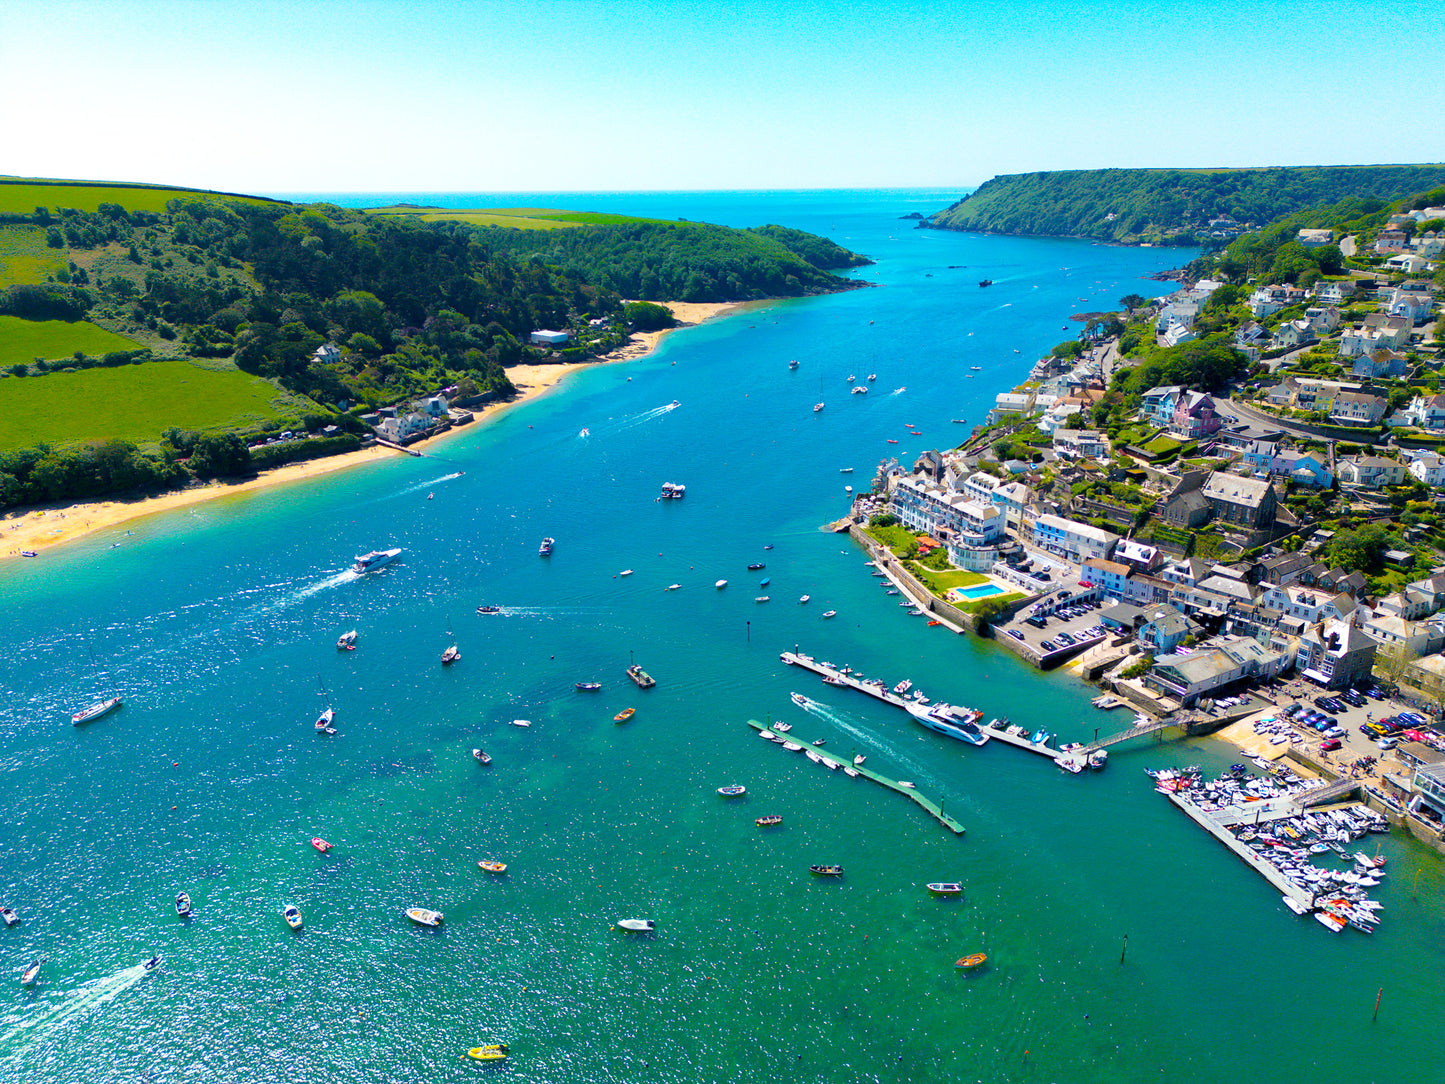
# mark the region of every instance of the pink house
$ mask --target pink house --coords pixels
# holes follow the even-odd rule
[[[1178,398],[1169,428],[1174,434],[1190,439],[1197,439],[1217,432],[1222,426],[1222,420],[1216,413],[1214,401],[1206,393],[1190,391],[1181,393]]]

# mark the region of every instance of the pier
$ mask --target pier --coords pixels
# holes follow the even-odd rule
[[[783,652],[780,656],[783,662],[819,674],[831,685],[851,688],[884,702],[903,709],[918,702],[891,692],[886,684],[875,684],[861,679],[853,674],[850,667],[839,670],[810,656],[796,652]],[[1002,728],[978,722],[979,729],[993,739],[1045,757],[1058,764],[1078,757],[1078,753],[1065,753],[1041,743],[1036,743],[1027,738],[1006,733]]]
[[[866,778],[908,798],[916,803],[947,828],[957,835],[963,835],[966,829],[960,822],[945,813],[941,805],[929,799],[912,787],[905,787],[898,781],[890,779],[866,767],[854,765],[851,760],[809,745],[805,741],[797,740],[796,744],[802,745],[805,751],[811,751],[822,760],[830,762],[857,772],[859,777]],[[748,719],[747,725],[760,733],[770,725]],[[793,740],[788,734],[778,735]]]
[[[1205,812],[1191,801],[1177,793],[1170,793],[1166,796],[1175,805],[1222,843],[1238,857],[1257,872],[1283,896],[1288,896],[1307,909],[1314,909],[1315,894],[1285,878],[1281,872],[1258,856],[1225,828],[1221,817]],[[1274,819],[1298,814],[1298,809],[1290,808],[1288,812],[1276,812]],[[1287,799],[1280,804],[1281,809],[1293,805]],[[1251,807],[1246,812],[1253,815],[1256,811]]]

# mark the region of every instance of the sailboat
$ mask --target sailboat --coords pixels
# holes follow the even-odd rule
[[[441,656],[441,663],[445,666],[459,660],[461,657],[459,647],[454,643],[446,649]],[[448,638],[451,639],[455,637],[449,620],[448,625]]]
[[[338,733],[332,725],[335,715],[335,710],[328,704],[317,719],[315,725],[316,732],[332,735]],[[324,680],[318,674],[318,681],[320,685],[320,695],[329,701],[329,695],[324,684]]]

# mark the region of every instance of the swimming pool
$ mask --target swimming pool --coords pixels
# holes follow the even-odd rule
[[[956,589],[959,594],[970,600],[976,600],[982,598],[1004,593],[1004,589],[992,583],[986,583],[969,587]]]

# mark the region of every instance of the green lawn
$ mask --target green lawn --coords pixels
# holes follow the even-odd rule
[[[1183,442],[1164,436],[1159,436],[1142,446],[1144,450],[1157,456],[1176,451],[1183,447]]]
[[[136,185],[60,181],[51,183],[38,183],[33,179],[0,178],[0,213],[30,214],[40,205],[53,211],[64,208],[94,213],[102,202],[119,204],[128,211],[146,211],[165,213],[168,200],[179,198],[208,200],[213,199],[242,199],[251,202],[262,202],[253,197],[233,196],[182,188],[152,187]]]
[[[49,360],[70,358],[78,349],[89,356],[100,356],[106,353],[139,349],[141,345],[86,321],[67,322],[58,320],[36,321],[0,314],[0,368],[7,368],[19,363],[28,365],[37,357]]]
[[[204,369],[185,361],[160,361],[143,364],[0,379],[0,451],[46,443],[54,445],[118,438],[141,444],[155,441],[170,426],[196,430],[248,429],[287,415],[300,415],[301,403],[263,379],[235,370]]]
[[[926,575],[931,585],[936,585],[936,589],[941,593],[953,587],[969,587],[988,582],[988,577],[973,571],[953,569],[946,571],[938,571],[922,568],[915,562],[909,562],[909,571],[921,578]]]
[[[870,526],[864,530],[867,534],[889,549],[896,555],[901,555],[917,543],[917,536],[899,523],[891,526]]]
[[[16,284],[42,283],[49,276],[66,269],[66,260],[62,251],[48,247],[46,243],[46,231],[39,226],[11,225],[0,227],[0,287]]]
[[[510,208],[454,209],[431,207],[392,206],[366,209],[369,214],[396,216],[411,216],[423,221],[461,221],[476,225],[523,229],[545,229],[572,228],[583,225],[613,225],[667,222],[663,220],[597,212],[578,212],[541,208]]]

